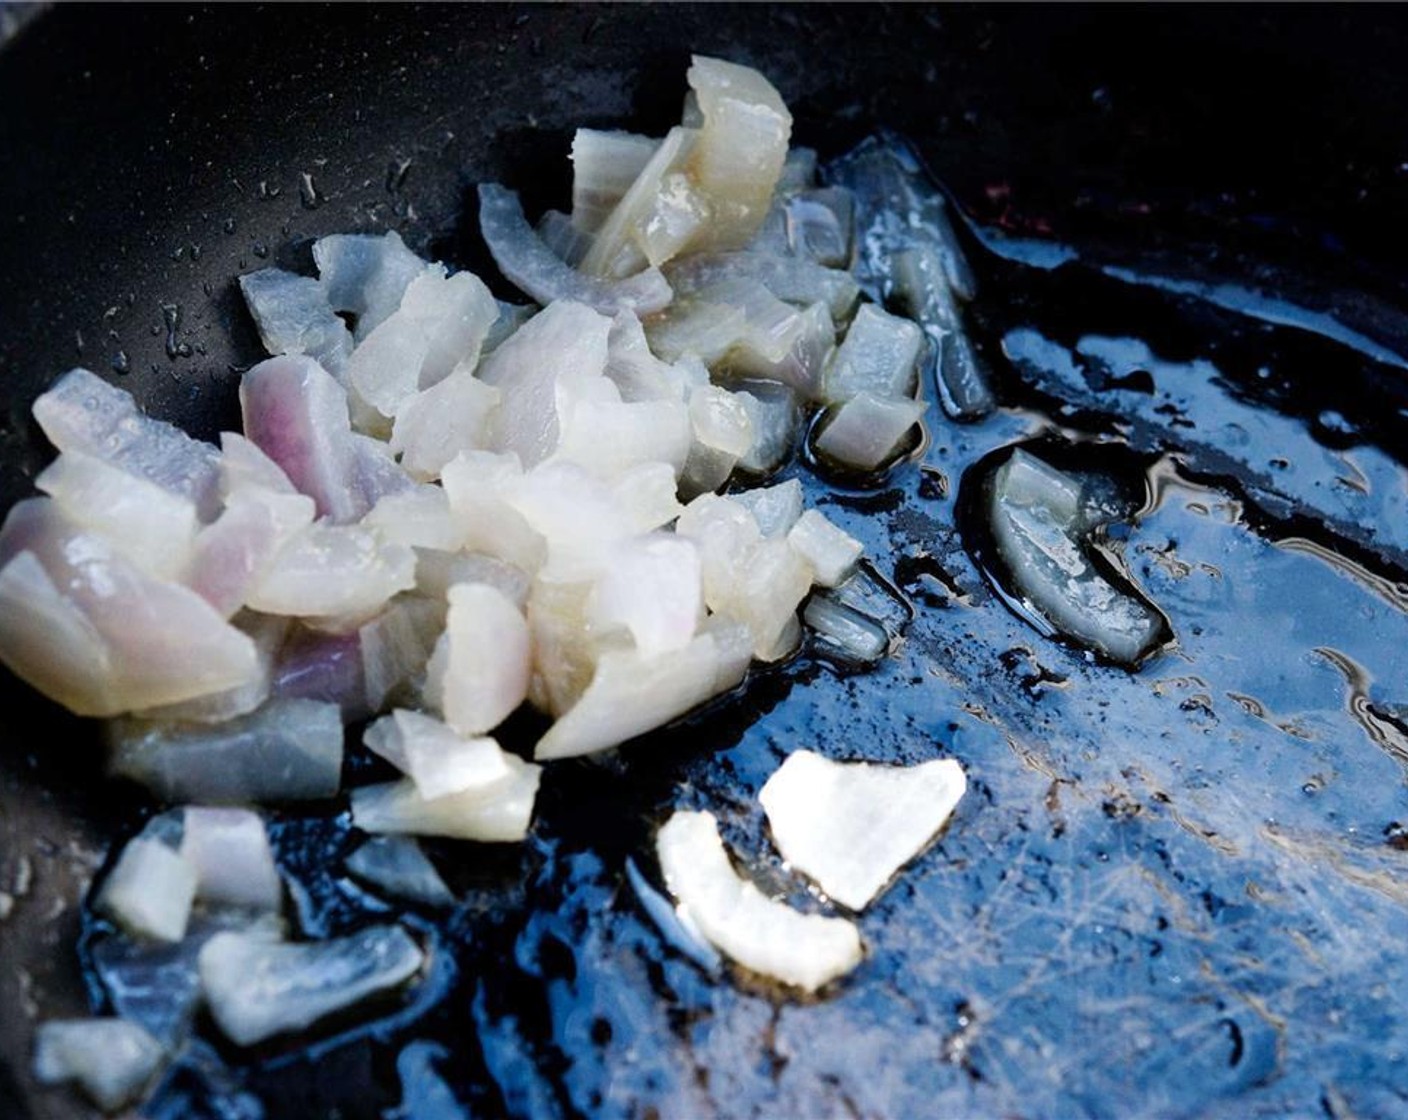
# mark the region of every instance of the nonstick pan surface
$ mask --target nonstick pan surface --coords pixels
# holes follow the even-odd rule
[[[1405,353],[1406,22],[1396,10],[816,6],[59,7],[38,15],[0,56],[0,505],[24,496],[49,453],[27,409],[58,373],[82,363],[132,391],[147,410],[208,437],[234,423],[238,372],[262,356],[234,277],[264,264],[304,267],[311,239],[333,231],[399,229],[414,248],[487,273],[468,187],[502,178],[539,207],[563,198],[570,129],[585,123],[661,132],[677,115],[689,52],[718,54],[761,67],[795,111],[797,140],[834,156],[880,125],[910,136],[966,215],[984,228],[1077,245],[1085,263],[1045,273],[973,249],[984,283],[973,331],[1001,372],[1008,411],[983,425],[956,429],[935,416],[925,454],[875,491],[839,491],[798,466],[814,501],[865,539],[877,571],[896,586],[897,656],[870,674],[848,675],[811,656],[755,678],[745,695],[603,762],[554,767],[534,837],[520,852],[432,848],[465,902],[448,921],[412,915],[443,961],[420,1005],[247,1055],[207,1047],[181,1064],[150,1105],[153,1116],[1088,1116],[1407,1115],[1408,671],[1401,588],[1408,576],[1391,492],[1366,527],[1338,534],[1272,499],[1245,456],[1191,455],[1195,469],[1160,473],[1159,413],[1094,391],[1071,411],[1003,355],[1002,339],[1023,326],[1071,348],[1090,335],[1147,340],[1156,381],[1209,359],[1228,393],[1195,419],[1227,443],[1257,415],[1293,456],[1307,432],[1349,454],[1403,461],[1408,400],[1393,353]],[[898,762],[951,753],[974,785],[945,836],[861,921],[871,955],[835,996],[801,1003],[741,979],[709,977],[664,945],[625,882],[628,859],[650,875],[650,831],[672,804],[715,809],[732,844],[787,890],[755,802],[762,781],[798,745]],[[152,807],[138,792],[103,781],[96,732],[8,679],[0,773],[0,888],[14,900],[0,927],[0,1115],[86,1116],[74,1094],[37,1089],[27,1071],[34,1020],[87,1012],[102,992],[82,969],[80,899],[112,840],[130,834]],[[973,559],[982,535],[964,524],[964,472],[994,449],[1046,430],[1112,442],[1102,466],[1172,480],[1124,548],[1134,574],[1174,618],[1179,648],[1132,676],[1041,638],[1000,606]],[[332,932],[369,919],[338,869],[353,842],[336,808],[279,817],[277,845],[311,923]],[[1099,264],[1197,283],[1224,280],[1281,297],[1310,314],[1279,325],[1200,299],[1116,282]],[[1319,314],[1354,332],[1355,346],[1325,338]],[[1265,543],[1294,537],[1322,549],[1297,552]]]

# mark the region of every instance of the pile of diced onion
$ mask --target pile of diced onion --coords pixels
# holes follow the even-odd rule
[[[662,140],[582,128],[573,142],[573,207],[530,224],[512,190],[480,186],[480,228],[499,269],[532,303],[502,303],[476,276],[416,257],[396,234],[327,236],[314,244],[315,277],[266,268],[239,279],[269,358],[244,373],[239,390],[243,428],[211,446],[142,413],[127,392],[76,368],[36,401],[33,415],[59,454],[0,529],[0,657],[17,675],[79,714],[108,718],[112,768],[172,803],[211,806],[326,798],[340,793],[346,727],[402,776],[350,791],[353,823],[375,839],[359,855],[366,878],[424,903],[448,894],[408,835],[509,842],[527,835],[543,762],[615,748],[739,686],[751,664],[789,657],[807,624],[861,663],[884,655],[884,629],[843,603],[862,547],[804,500],[800,483],[761,484],[790,460],[808,429],[817,461],[855,474],[882,470],[918,443],[920,367],[929,360],[961,390],[974,365],[952,308],[972,287],[951,243],[895,254],[889,284],[915,321],[863,301],[853,268],[857,210],[892,202],[817,183],[814,154],[789,148],[791,117],[774,88],[755,70],[696,57],[682,123]],[[260,818],[247,811],[191,807],[178,828],[132,841],[105,882],[99,904],[129,937],[192,945],[191,969],[219,1027],[240,1044],[299,1027],[419,970],[423,953],[400,926],[364,932],[367,945],[284,941],[280,885]],[[708,823],[681,816],[661,834],[664,877],[702,925],[729,926],[724,849],[711,850]],[[128,1098],[151,1074],[151,1041],[119,1033],[107,1041],[134,1062],[93,1089],[103,1104]],[[551,720],[528,761],[498,745],[494,734],[526,702]],[[48,1038],[46,1077],[83,1076],[84,1032],[71,1023]],[[825,952],[847,966],[860,958],[858,938],[821,926]],[[843,968],[790,969],[770,969],[783,981],[813,988]],[[894,868],[831,888],[850,906]],[[763,973],[769,961],[723,935],[723,947]],[[230,929],[228,906],[272,919]],[[702,843],[706,859],[669,859]]]

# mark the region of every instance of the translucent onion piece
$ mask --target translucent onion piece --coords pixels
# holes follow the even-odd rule
[[[77,530],[48,498],[23,500],[12,508],[0,533],[0,660],[36,688],[82,715],[111,715],[210,695],[256,682],[262,671],[254,644],[189,588],[151,579],[114,552],[100,537]]]
[[[696,94],[704,122],[690,162],[697,184],[710,203],[711,219],[692,244],[695,249],[741,248],[755,234],[766,213],[786,157],[793,120],[777,91],[757,70],[705,56],[694,56],[686,78]]]
[[[856,665],[867,665],[878,661],[888,653],[890,638],[885,628],[873,618],[824,594],[816,594],[808,600],[802,615],[803,622],[811,629],[827,650]]]
[[[804,914],[767,897],[751,882],[738,876],[719,835],[715,818],[709,812],[675,812],[657,834],[657,851],[666,884],[678,903],[681,917],[725,954],[751,971],[811,993],[851,970],[862,960],[863,948],[857,927],[845,919]]]
[[[240,288],[259,332],[261,342],[268,354],[307,354],[336,376],[344,368],[353,346],[352,334],[330,306],[326,286],[321,281],[272,268],[241,275],[239,279]]]
[[[127,844],[117,862],[105,880],[95,902],[95,907],[134,935],[172,942],[180,940],[185,932],[196,890],[198,874],[194,866],[166,844],[154,839],[137,838]]]
[[[614,481],[633,468],[654,462],[665,462],[676,473],[684,467],[693,438],[689,410],[683,401],[666,399],[630,402],[594,399],[564,390],[559,397],[560,440],[553,460],[579,464],[601,480]]]
[[[115,1017],[71,1020],[50,1020],[37,1028],[33,1069],[35,1078],[44,1085],[77,1082],[90,1099],[106,1112],[114,1112],[138,1099],[167,1058],[161,1044],[139,1025]]]
[[[752,446],[738,460],[737,467],[754,475],[767,475],[779,469],[791,456],[797,442],[801,425],[801,410],[795,393],[788,387],[779,383],[762,381],[749,381],[740,385],[734,394],[748,411],[754,434]]]
[[[803,514],[803,493],[800,481],[794,478],[773,486],[759,487],[730,495],[731,499],[739,503],[751,513],[763,536],[768,537],[787,536]],[[822,517],[812,511],[814,517]]]
[[[510,281],[535,300],[545,305],[562,299],[582,303],[608,316],[626,308],[641,314],[655,313],[670,303],[673,293],[658,269],[648,268],[624,279],[611,279],[591,274],[584,260],[584,271],[576,270],[557,257],[542,241],[525,219],[517,194],[492,182],[479,184],[481,230],[495,262]]]
[[[815,449],[828,458],[851,469],[869,471],[880,469],[896,456],[908,434],[925,412],[923,402],[904,399],[879,398],[862,391],[843,404],[822,427],[815,440]]]
[[[633,859],[627,858],[625,865],[627,878],[642,907],[668,942],[710,974],[716,973],[723,962],[720,955],[699,932],[687,923],[666,897],[648,883]]]
[[[739,684],[747,668],[748,655],[738,656],[737,635],[724,627],[700,633],[681,649],[649,655],[633,650],[611,650],[600,655],[594,676],[579,700],[554,723],[535,747],[535,758],[542,760],[571,757],[610,749],[683,715],[709,699]]]
[[[642,533],[663,527],[678,517],[682,508],[677,498],[676,473],[670,464],[663,463],[645,463],[623,473],[612,485],[612,496],[617,509],[625,517],[631,532]]]
[[[431,485],[421,485],[409,490],[383,497],[362,521],[362,525],[377,530],[386,541],[415,547],[452,551],[458,549],[463,535],[453,516],[448,497],[443,488]]]
[[[507,718],[526,699],[531,664],[528,622],[516,604],[496,588],[486,584],[464,584],[451,587],[444,635],[438,641],[428,667],[427,693],[440,708],[447,724],[465,736],[483,735]]]
[[[328,301],[334,311],[351,314],[355,318],[354,337],[359,342],[398,309],[408,285],[426,269],[426,262],[410,251],[395,231],[380,235],[331,235],[314,242],[313,254]]]
[[[184,830],[179,853],[196,871],[196,897],[204,902],[277,912],[282,905],[282,887],[263,819],[248,809],[204,807],[188,807],[184,812]]]
[[[579,128],[574,135],[571,151],[573,178],[571,221],[576,228],[587,233],[595,233],[637,178],[659,146],[659,141],[632,133]]]
[[[194,502],[203,521],[212,518],[218,510],[218,453],[213,446],[193,439],[175,426],[144,416],[129,393],[113,386],[91,372],[80,368],[69,371],[34,402],[32,414],[48,439],[60,452],[81,451]]]
[[[664,271],[678,299],[685,299],[725,280],[751,280],[760,283],[775,297],[786,302],[805,306],[820,302],[825,304],[834,321],[845,321],[854,310],[860,294],[860,287],[849,272],[824,267],[808,259],[747,250],[734,252],[710,253],[682,257],[665,266]]]
[[[502,300],[496,300],[499,312],[498,317],[490,327],[481,350],[481,358],[489,355],[538,312],[539,308],[532,304],[517,304]]]
[[[416,840],[409,836],[372,836],[346,859],[346,868],[356,878],[398,899],[433,907],[454,906],[455,898]]]
[[[815,881],[830,897],[857,912],[869,904],[901,868],[929,844],[948,819],[966,789],[966,777],[957,761],[942,759],[911,766],[893,766],[859,762],[837,762],[805,749],[792,752],[759,793],[777,847],[789,864]]]
[[[445,465],[462,451],[488,447],[490,423],[501,396],[499,390],[482,382],[467,369],[460,369],[430,388],[420,392],[403,403],[395,419],[390,442],[391,449],[400,456],[401,465],[415,478],[428,481],[438,479]]]
[[[363,644],[360,629],[333,633],[286,620],[289,624],[288,638],[278,653],[271,689],[272,696],[281,699],[304,699],[330,704],[340,710],[343,719],[350,722],[364,718],[372,713],[367,703],[367,672],[362,659]]]
[[[912,322],[889,314],[871,304],[865,304],[858,310],[841,345],[827,365],[823,382],[823,396],[830,403],[841,403],[863,392],[882,398],[913,398],[917,387],[918,362],[924,347],[924,333]]]
[[[543,243],[554,255],[570,266],[577,267],[591,246],[592,236],[575,226],[570,216],[554,209],[543,212],[535,230]]]
[[[110,724],[110,768],[113,773],[139,781],[167,803],[196,802],[219,804],[318,799],[334,796],[340,788],[344,735],[337,705],[302,699],[273,700],[250,715],[211,726],[123,719]]]
[[[401,985],[421,968],[425,955],[413,939],[400,926],[372,926],[346,937],[307,943],[273,943],[262,937],[229,932],[217,934],[208,941],[199,955],[199,972],[211,1015],[224,1034],[238,1045],[247,1046],[278,1034],[304,1029],[320,1019],[354,1005],[375,994]]]
[[[364,787],[351,792],[353,825],[369,833],[435,836],[484,842],[518,842],[527,837],[542,768],[506,754],[505,758],[513,773],[509,779],[486,790],[476,789],[429,800],[422,797],[411,779]]]
[[[793,251],[829,268],[846,269],[850,266],[854,248],[854,199],[849,190],[841,187],[802,190],[785,201],[785,214],[789,244]]]
[[[401,709],[373,723],[363,735],[367,747],[390,762],[413,780],[420,795],[427,800],[474,791],[485,794],[512,777],[515,772],[506,754],[491,737],[464,737],[441,721],[414,711]]]
[[[603,633],[619,627],[629,630],[637,650],[644,654],[663,653],[682,648],[692,639],[703,613],[701,564],[694,544],[673,534],[660,533],[624,543],[618,549],[592,591],[587,610],[590,624]]]
[[[594,581],[590,579],[570,579],[538,578],[534,582],[526,607],[532,641],[533,663],[528,696],[534,706],[550,715],[559,716],[575,704],[591,681],[600,652],[600,645],[588,624],[588,604]]]
[[[522,513],[508,503],[507,493],[523,474],[517,455],[485,452],[466,452],[459,455],[442,471],[442,483],[463,535],[463,548],[500,560],[529,575],[539,569],[546,559],[547,543],[542,534],[532,527]]]
[[[506,500],[546,542],[547,558],[538,574],[558,579],[591,578],[601,571],[616,544],[633,534],[626,512],[617,504],[611,487],[574,464],[556,461],[539,466],[511,483],[506,492]]]
[[[282,548],[312,524],[315,514],[315,502],[305,495],[249,489],[234,494],[217,520],[199,530],[185,582],[224,617],[229,618],[247,603],[251,594],[269,570]]]
[[[495,587],[520,608],[526,603],[532,579],[522,569],[495,557],[477,553],[453,552],[417,547],[417,592],[431,599],[446,600],[450,587],[460,583],[484,583]],[[674,480],[671,476],[671,494]]]
[[[443,600],[433,600],[417,596],[402,596],[392,601],[382,613],[358,629],[357,638],[361,651],[360,659],[365,690],[366,709],[371,712],[382,711],[389,701],[416,693],[439,635],[444,627],[446,609]]]
[[[979,359],[966,332],[938,252],[929,245],[896,253],[891,259],[892,289],[897,303],[909,312],[931,338],[937,357],[937,382],[945,411],[958,419],[975,419],[987,414],[996,406],[996,397],[990,374]]]
[[[815,150],[803,147],[791,147],[788,152],[777,185],[777,192],[788,194],[814,187],[816,183],[818,158]]]
[[[233,495],[247,491],[293,494],[297,493],[295,486],[280,466],[251,441],[238,433],[222,432],[220,437],[221,449],[219,464],[219,489],[221,500],[228,501]]]
[[[752,448],[754,435],[750,413],[743,400],[728,389],[710,383],[691,390],[689,401],[689,416],[694,438],[681,475],[681,490],[689,495],[715,490],[726,480],[741,456]]]
[[[1145,602],[1116,588],[1093,566],[1078,535],[1075,500],[1080,488],[1053,468],[1019,449],[993,476],[989,509],[996,546],[1011,574],[1017,593],[1032,610],[1058,631],[1125,664],[1137,663],[1166,637],[1164,618]]]
[[[247,599],[249,607],[262,612],[297,617],[366,616],[381,608],[394,594],[415,587],[415,556],[409,547],[385,541],[377,531],[359,526],[318,523],[293,538],[281,551]]]
[[[853,573],[863,550],[861,543],[830,522],[824,515],[813,509],[809,509],[801,514],[787,533],[788,543],[811,567],[816,585],[829,588],[836,587]]]

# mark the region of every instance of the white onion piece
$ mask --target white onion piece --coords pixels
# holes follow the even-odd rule
[[[941,256],[929,245],[894,253],[890,261],[893,294],[897,303],[911,314],[929,336],[937,354],[938,385],[945,410],[957,419],[972,419],[987,415],[996,405],[996,397],[989,373],[979,359],[966,332],[955,298],[945,275]]]
[[[801,411],[794,391],[781,383],[751,380],[734,392],[747,411],[753,428],[753,443],[738,460],[737,467],[754,475],[767,475],[777,470],[789,459],[796,444],[801,424]]]
[[[444,633],[437,643],[427,669],[427,694],[440,708],[447,724],[465,736],[483,735],[507,718],[526,698],[531,664],[528,622],[515,603],[497,589],[487,584],[461,584],[449,589],[449,607]]]
[[[578,302],[558,302],[549,306],[522,327],[484,362],[478,374],[485,383],[497,387],[503,396],[490,433],[490,448],[515,453],[525,467],[532,467],[548,457],[557,446],[559,435],[558,406],[559,383],[599,378],[605,369],[611,320]]]
[[[131,714],[136,718],[146,720],[173,720],[210,724],[222,722],[251,713],[268,699],[272,691],[274,667],[289,628],[289,621],[278,617],[243,612],[230,621],[254,642],[258,664],[257,675],[241,685],[184,701],[136,710]]]
[[[358,498],[352,487],[355,452],[345,390],[310,357],[281,356],[259,363],[244,374],[239,391],[245,435],[283,470],[298,490],[316,500],[318,514],[342,523],[361,517],[372,505]]]
[[[489,250],[504,276],[540,304],[566,300],[582,303],[608,316],[627,308],[642,314],[651,314],[668,305],[674,293],[657,268],[649,268],[620,280],[590,274],[584,260],[584,271],[578,271],[557,257],[542,241],[526,220],[516,193],[494,183],[481,183],[478,188],[480,201],[480,227]]]
[[[443,266],[430,265],[409,284],[398,310],[368,335],[352,354],[346,372],[351,385],[361,397],[387,417],[395,416],[416,393],[439,384],[457,368],[472,369],[478,361],[484,338],[498,316],[498,305],[481,280],[466,271],[446,277]]]
[[[180,941],[185,932],[197,886],[197,869],[175,850],[161,841],[139,837],[129,842],[105,880],[94,904],[97,910],[134,935],[170,942]]]
[[[862,910],[898,872],[934,839],[967,789],[962,766],[947,758],[909,766],[893,766],[859,762],[835,762],[806,749],[792,752],[764,786],[759,796],[778,849],[789,864],[815,881],[827,895],[853,910]]]
[[[669,463],[643,463],[623,473],[612,485],[611,492],[615,505],[626,520],[631,532],[644,533],[663,527],[678,517],[682,509],[677,497],[676,472]]]
[[[865,304],[857,312],[842,343],[828,364],[823,379],[823,396],[828,403],[841,403],[865,391],[878,398],[912,398],[917,388],[919,358],[924,346],[924,332],[914,323],[889,314],[872,304]]]
[[[254,589],[266,575],[282,548],[314,522],[315,502],[305,495],[248,489],[232,495],[218,519],[200,530],[195,539],[194,550],[184,582],[227,619],[247,603]]]
[[[618,399],[597,400],[565,389],[559,393],[560,439],[552,461],[576,462],[597,477],[611,482],[631,469],[652,462],[665,462],[677,473],[686,461],[692,440],[690,413],[684,402],[678,399],[625,402]]]
[[[694,541],[700,549],[706,603],[713,609],[726,598],[730,588],[736,583],[752,548],[763,538],[752,512],[733,498],[704,493],[689,503],[678,519],[675,533]]]
[[[109,725],[111,772],[140,782],[168,803],[195,802],[218,804],[320,799],[336,795],[340,785],[343,751],[343,730],[340,712],[335,704],[302,699],[276,699],[247,716],[211,726],[123,719]]]
[[[523,473],[517,455],[464,451],[443,469],[441,481],[463,536],[463,548],[503,561],[525,573],[533,573],[541,567],[547,556],[547,541],[508,500],[507,494]]]
[[[385,758],[412,779],[420,796],[428,800],[450,795],[477,792],[488,795],[493,788],[505,782],[514,775],[508,756],[492,738],[463,736],[441,721],[411,710],[399,709],[368,726],[364,734],[364,744],[375,753]]]
[[[219,464],[219,490],[222,500],[228,501],[233,495],[249,490],[285,494],[297,494],[297,489],[282,468],[255,444],[240,433],[222,432],[220,437],[221,449]]]
[[[413,489],[383,497],[361,522],[363,526],[377,530],[386,541],[415,547],[449,551],[457,550],[462,539],[462,533],[453,515],[448,497],[443,488],[431,485],[418,485]]]
[[[608,336],[608,356],[604,375],[615,384],[623,401],[685,400],[691,387],[696,384],[689,371],[662,361],[652,353],[639,318],[632,311],[622,311],[614,317]]]
[[[839,322],[849,317],[859,299],[860,287],[850,272],[826,268],[809,259],[741,249],[737,252],[707,253],[679,258],[662,269],[680,301],[693,296],[721,282],[732,280],[749,280],[759,283],[778,299],[798,305],[825,304],[833,319]]]
[[[213,517],[218,509],[218,453],[213,446],[194,439],[171,424],[145,417],[130,394],[108,383],[88,370],[76,368],[59,378],[33,405],[33,416],[51,443],[61,452],[75,451],[87,453],[121,470],[194,501],[203,521]]]
[[[406,834],[499,843],[519,842],[527,836],[542,768],[519,760],[516,756],[504,754],[512,773],[509,779],[487,791],[475,789],[430,800],[422,797],[411,779],[359,788],[351,793],[352,824],[366,832],[380,834]]]
[[[751,416],[745,402],[736,394],[720,386],[706,384],[691,390],[689,398],[689,417],[693,435],[693,442],[681,473],[681,490],[688,495],[713,491],[725,482],[742,456],[752,448],[754,437]]]
[[[555,722],[535,746],[535,759],[544,760],[577,756],[610,749],[688,713],[697,706],[740,683],[747,668],[747,656],[738,657],[736,636],[722,626],[701,632],[680,649],[649,655],[633,650],[609,650],[600,656],[593,676],[582,697]]]
[[[861,392],[840,406],[821,429],[815,440],[815,449],[826,457],[852,469],[869,471],[878,469],[896,455],[908,434],[924,413],[925,405],[919,401],[876,397],[867,392]]]
[[[282,887],[263,819],[258,814],[246,809],[191,806],[184,809],[184,826],[179,855],[196,870],[196,897],[203,902],[277,912],[282,906]]]
[[[307,943],[272,943],[262,937],[230,932],[217,934],[206,943],[199,956],[199,972],[211,1015],[224,1034],[238,1045],[247,1046],[277,1034],[304,1029],[320,1019],[354,1005],[375,994],[401,985],[420,969],[426,958],[416,942],[399,926],[372,926],[346,937]]]
[[[826,595],[819,594],[811,596],[803,610],[802,619],[826,648],[848,661],[861,665],[873,664],[885,656],[889,649],[890,639],[884,627],[873,618]]]
[[[166,1059],[164,1048],[151,1034],[138,1025],[116,1018],[50,1020],[37,1028],[33,1072],[40,1084],[51,1085],[76,1082],[94,1103],[107,1112],[115,1112],[138,1099]]]
[[[443,601],[414,596],[401,596],[391,601],[382,613],[359,628],[357,633],[365,691],[365,704],[368,711],[381,711],[389,701],[417,691],[436,641],[444,626],[445,606]]]
[[[407,836],[372,836],[346,859],[346,868],[356,878],[396,898],[432,907],[454,906],[455,898],[416,840]]]
[[[716,973],[723,962],[720,955],[698,930],[685,920],[683,914],[676,910],[667,898],[648,883],[633,859],[627,858],[625,865],[627,878],[643,909],[670,944],[687,956],[710,974]]]
[[[697,183],[710,205],[710,221],[691,245],[695,249],[742,247],[755,234],[765,215],[785,161],[793,120],[776,89],[755,69],[696,54],[686,75],[690,87],[696,94],[704,122],[690,163]]]
[[[546,542],[547,558],[539,572],[559,579],[592,577],[602,569],[616,543],[632,535],[630,520],[616,502],[611,487],[575,464],[555,461],[537,467],[507,485],[505,499]]]
[[[692,639],[703,613],[702,578],[699,553],[691,541],[666,532],[626,542],[616,550],[601,577],[597,580],[587,606],[589,623],[603,633],[619,627],[629,630],[637,650],[646,655],[681,649]]]
[[[1018,591],[1033,611],[1061,632],[1125,664],[1136,663],[1157,644],[1164,630],[1160,615],[1143,601],[1116,588],[1097,570],[1082,547],[1071,502],[1072,480],[1062,479],[1061,473],[1020,449],[996,473],[991,485],[990,519],[998,551],[1010,570]]]
[[[787,533],[788,543],[811,567],[816,585],[828,588],[836,587],[853,573],[863,550],[861,543],[835,525],[816,509],[809,509],[801,514]]]
[[[293,538],[285,545],[248,597],[248,606],[267,613],[298,617],[365,616],[379,609],[395,594],[415,587],[415,556],[409,547],[385,541],[377,531],[355,525],[332,525],[319,522]]]
[[[482,382],[467,368],[461,368],[431,387],[404,401],[395,418],[390,442],[391,450],[399,455],[402,466],[418,480],[438,479],[444,466],[462,451],[487,447],[492,416],[501,398],[499,390]]]
[[[574,225],[571,216],[556,210],[548,210],[542,214],[535,229],[541,241],[558,259],[575,268],[589,250],[593,240],[591,234],[584,232]]]
[[[102,538],[76,529],[47,497],[22,501],[10,509],[0,536],[0,659],[25,680],[81,715],[108,715],[206,696],[251,683],[261,675],[255,645],[189,588],[151,579],[114,552]]]
[[[270,354],[307,354],[336,376],[344,368],[353,346],[353,338],[346,325],[334,312],[329,302],[326,287],[320,281],[274,268],[267,268],[239,276],[239,285],[266,351]]]
[[[762,894],[755,884],[736,873],[720,837],[714,816],[706,812],[676,811],[657,835],[657,851],[665,881],[684,919],[725,954],[751,971],[811,993],[856,967],[864,955],[858,928],[846,919],[803,914]]]
[[[574,705],[590,683],[601,651],[600,645],[588,624],[588,605],[593,585],[592,579],[557,579],[548,577],[535,579],[526,606],[532,643],[533,664],[528,696],[534,706],[550,715],[559,716]]]
[[[383,235],[333,235],[321,238],[313,245],[313,257],[333,311],[347,313],[355,317],[354,336],[358,343],[398,309],[408,285],[426,268],[426,262],[410,251],[396,232],[390,231]]]
[[[641,173],[661,143],[657,140],[628,132],[578,128],[574,135],[570,156],[573,168],[572,208],[571,221],[576,228],[586,233],[595,233]]]
[[[744,507],[751,513],[763,536],[768,537],[787,536],[803,515],[803,493],[800,481],[794,478],[772,486],[759,487],[732,494],[730,498]]]
[[[524,608],[532,580],[523,570],[496,557],[472,552],[453,552],[417,547],[416,588],[418,593],[431,599],[446,600],[450,587],[460,583],[481,583],[493,586],[518,607]]]

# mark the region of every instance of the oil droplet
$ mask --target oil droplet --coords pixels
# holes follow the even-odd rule
[[[236,219],[232,216],[226,218],[223,224],[223,229],[226,234],[229,235],[234,233],[236,229]]]
[[[269,254],[269,248],[262,242],[256,241],[252,247],[252,251],[255,256],[260,259],[266,259]]]
[[[386,190],[390,193],[394,193],[400,190],[404,184],[413,162],[411,158],[395,159],[389,161],[386,178]]]
[[[114,355],[111,361],[111,368],[117,373],[121,375],[125,375],[129,373],[131,368],[130,358],[126,351],[119,349]]]
[[[304,208],[311,210],[316,209],[321,206],[324,200],[311,174],[305,171],[300,173],[299,182],[300,199]]]
[[[168,358],[174,360],[178,357],[184,357],[189,356],[191,352],[189,346],[179,341],[178,332],[181,320],[181,308],[179,304],[162,304],[162,312],[166,330],[165,349]]]

